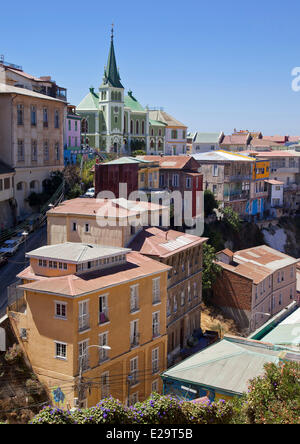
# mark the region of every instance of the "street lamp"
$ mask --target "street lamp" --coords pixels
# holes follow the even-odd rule
[[[79,403],[82,399],[83,391],[83,380],[82,376],[83,366],[84,356],[81,356],[80,361],[79,381],[78,393]],[[99,349],[107,350],[111,350],[111,347],[106,345],[100,346],[102,345],[92,345],[94,344],[90,345],[85,349],[87,350],[92,347],[95,347]]]
[[[23,231],[22,234],[23,237],[24,235],[24,262],[26,266],[26,239],[29,233],[25,231]]]
[[[259,314],[270,317],[271,315],[270,313],[260,312],[255,312],[255,313],[251,315],[250,322],[249,332],[253,331],[252,330],[252,323],[253,319],[255,322],[255,317],[258,313]]]

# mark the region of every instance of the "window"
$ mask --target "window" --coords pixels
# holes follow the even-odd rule
[[[177,310],[177,300],[176,296],[174,296],[173,305],[173,311],[176,312]]]
[[[37,160],[37,142],[36,140],[32,140],[31,143],[31,160],[34,162],[38,161]]]
[[[57,161],[60,160],[60,153],[59,144],[57,141],[55,144],[55,158]]]
[[[138,357],[136,357],[130,360],[130,381],[130,385],[136,385],[138,382]]]
[[[108,398],[110,394],[109,391],[109,371],[102,373],[101,378],[101,399],[106,398]]]
[[[156,278],[152,280],[152,300],[153,304],[159,303],[161,301],[160,288],[160,278]]]
[[[158,381],[159,380],[156,380],[152,382],[152,384],[151,389],[152,393],[158,393],[159,388]]]
[[[193,283],[194,291],[194,298],[195,300],[198,296],[197,289],[197,283],[195,282]]]
[[[191,188],[192,184],[192,179],[190,178],[186,178],[186,188]]]
[[[138,310],[139,308],[139,294],[138,289],[139,291],[139,287],[138,285],[134,285],[130,287],[130,312],[134,312]]]
[[[71,119],[68,119],[68,130],[71,131]]]
[[[18,104],[17,107],[17,125],[23,125],[24,121],[24,106],[22,104]]]
[[[49,148],[48,141],[44,141],[44,161],[49,161]]]
[[[152,350],[152,374],[158,373],[159,369],[159,348],[156,348]]]
[[[108,346],[108,332],[104,332],[99,335],[99,345],[102,346]],[[101,348],[99,348],[99,362],[101,362],[105,361],[109,358],[108,355],[108,350]]]
[[[190,282],[188,285],[188,302],[191,302],[192,296],[191,298],[191,293]]]
[[[138,320],[135,320],[130,323],[130,343],[131,347],[135,347],[139,345],[139,339],[138,324]]]
[[[218,176],[218,165],[213,165],[213,176],[216,177]]]
[[[131,406],[136,404],[139,400],[138,392],[134,392],[136,393],[133,393],[130,397],[129,405]]]
[[[10,188],[10,178],[5,178],[4,181],[4,189],[6,190]]]
[[[108,297],[107,295],[103,295],[99,297],[99,323],[102,324],[109,321],[108,314]]]
[[[75,121],[75,131],[77,131],[78,127],[78,123],[76,119]]]
[[[89,322],[89,301],[81,301],[83,302],[79,302],[79,320],[78,318],[79,324],[79,332],[87,330],[90,327]]]
[[[154,338],[160,335],[160,323],[159,316],[160,312],[156,312],[152,314],[152,332],[153,338]]]
[[[86,371],[89,367],[89,364],[88,347],[89,340],[85,340],[78,344],[78,357],[79,363],[78,361],[79,367],[79,372],[81,368],[83,372],[85,369]]]
[[[171,133],[171,139],[177,139],[177,130],[172,130]]]
[[[55,318],[63,319],[67,319],[67,304],[63,302],[55,302]]]
[[[283,304],[282,303],[282,294],[280,294],[279,297],[279,305]]]
[[[36,126],[37,121],[36,118],[36,106],[31,106],[31,126]]]
[[[89,224],[85,224],[85,231],[86,233],[90,231],[89,226]]]
[[[55,357],[59,359],[63,359],[65,360],[67,356],[67,345],[66,343],[56,342],[55,345]]]
[[[77,223],[75,222],[73,222],[72,229],[72,231],[76,231],[77,229]]]
[[[47,108],[43,108],[43,127],[46,128],[48,127],[48,110]]]
[[[171,314],[171,305],[169,297],[167,299],[167,316],[168,318]]]
[[[178,187],[179,183],[179,175],[177,174],[173,174],[172,179],[172,183],[174,187]]]
[[[35,189],[35,187],[36,181],[31,181],[30,184],[30,188],[31,190]]]
[[[184,291],[181,291],[181,295],[180,302],[181,300],[181,305],[182,307],[185,303],[185,295]]]
[[[22,139],[18,139],[18,143],[17,158],[18,161],[23,161],[25,160],[24,147],[24,141]]]
[[[142,121],[142,133],[144,136],[145,132],[145,123],[146,122]]]
[[[139,134],[139,122],[137,119],[136,124],[136,134]]]
[[[19,191],[23,190],[23,183],[21,182],[19,182],[16,187],[17,189],[17,191]]]
[[[55,110],[54,117],[54,128],[58,129],[59,127],[59,111],[57,110]]]

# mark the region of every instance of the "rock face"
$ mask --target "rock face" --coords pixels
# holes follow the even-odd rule
[[[280,219],[277,226],[272,226],[262,231],[266,242],[269,246],[285,253],[296,258],[300,258],[300,216],[292,218],[290,217],[284,217]]]
[[[263,234],[267,245],[281,252],[285,253],[285,247],[287,240],[287,235],[284,229],[276,227],[272,227],[272,228],[268,230],[266,229],[263,230]]]

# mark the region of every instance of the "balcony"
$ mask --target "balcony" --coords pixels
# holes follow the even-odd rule
[[[138,375],[138,371],[135,371],[131,373],[128,377],[128,382],[130,387],[137,385],[139,382]]]
[[[108,322],[109,322],[108,311],[108,309],[104,309],[104,310],[99,312],[99,324],[104,324]]]
[[[133,304],[132,304],[130,308],[130,313],[134,313],[138,311],[139,311],[139,306],[137,302]]]
[[[240,192],[232,192],[229,194],[224,194],[224,201],[231,201],[244,200],[248,200],[250,196],[250,192],[249,191],[243,192],[244,191]]]
[[[140,333],[138,333],[136,334],[130,338],[130,347],[133,348],[139,346],[140,342]]]
[[[83,315],[85,316],[80,316],[78,320],[79,325],[78,326],[78,331],[81,332],[88,330],[90,327],[90,319],[89,315]]]
[[[224,182],[230,182],[228,183],[243,181],[250,182],[252,177],[251,174],[247,175],[238,174],[236,175],[225,175],[224,178]]]

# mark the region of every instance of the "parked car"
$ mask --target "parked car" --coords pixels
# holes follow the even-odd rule
[[[22,242],[22,238],[18,237],[16,237],[5,241],[0,249],[0,254],[3,253],[8,255],[12,255],[17,251],[19,247]]]
[[[94,188],[89,188],[85,194],[83,195],[86,197],[94,198],[95,194],[95,188],[93,187]]]

